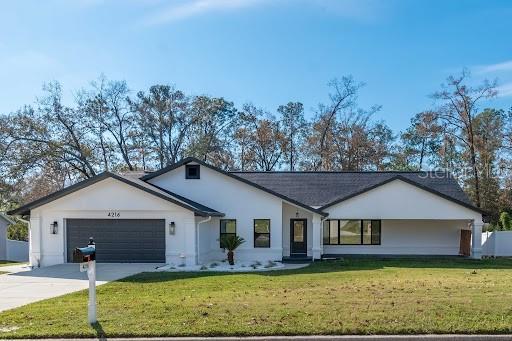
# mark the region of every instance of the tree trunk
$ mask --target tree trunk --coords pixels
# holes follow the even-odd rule
[[[234,252],[232,251],[228,251],[227,255],[228,261],[228,262],[231,266],[234,265]]]
[[[422,169],[423,162],[425,151],[425,139],[422,139],[422,143],[420,155],[419,166],[418,170],[421,171]]]
[[[477,207],[481,207],[480,194],[480,187],[478,169],[476,161],[476,156],[475,149],[473,144],[472,143],[470,149],[471,157],[471,161],[475,184],[475,195],[476,205]]]
[[[481,208],[480,191],[480,187],[478,169],[476,159],[476,155],[474,139],[473,122],[472,117],[468,114],[469,127],[468,131],[470,146],[470,154],[471,164],[473,172],[475,184],[475,192],[476,206]]]

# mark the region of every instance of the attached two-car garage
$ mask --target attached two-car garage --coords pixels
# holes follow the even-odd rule
[[[67,261],[72,262],[72,254],[75,247],[81,247],[86,245],[89,237],[93,237],[96,244],[96,256],[98,262],[140,262],[161,263],[165,263],[165,220],[153,219],[66,219],[66,231]]]
[[[196,258],[194,251],[196,217],[222,216],[223,214],[205,206],[139,179],[137,175],[132,176],[109,173],[104,173],[88,179],[25,205],[8,213],[12,215],[30,216],[30,263],[34,266],[47,266],[71,262],[73,250],[77,247],[83,247],[88,243],[89,237],[93,237],[96,244],[96,258],[98,262],[151,263],[178,263],[195,264]]]

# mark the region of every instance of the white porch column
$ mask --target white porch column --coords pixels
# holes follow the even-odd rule
[[[196,265],[197,263],[196,253],[197,233],[197,226],[193,214],[191,214],[191,217],[187,217],[183,222],[184,226],[183,227],[185,234],[184,233],[185,238],[181,254],[182,254],[186,257],[182,261],[187,265]]]
[[[42,241],[41,220],[39,217],[31,217],[29,224],[29,260],[30,266],[35,267],[41,267],[41,245]]]
[[[313,226],[312,231],[313,239],[312,250],[312,254],[313,260],[320,259],[321,257],[322,251],[322,247],[321,243],[322,239],[321,232],[322,234],[321,217],[318,213],[313,215],[312,224]]]
[[[473,219],[472,224],[472,235],[471,254],[471,258],[476,259],[481,259],[482,255],[482,232],[483,222],[479,221],[474,221]]]

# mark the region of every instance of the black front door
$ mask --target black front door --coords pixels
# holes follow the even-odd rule
[[[290,238],[291,244],[291,255],[302,254],[307,254],[307,219],[291,219],[290,224],[290,230],[291,234]]]

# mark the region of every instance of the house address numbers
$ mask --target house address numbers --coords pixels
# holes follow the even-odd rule
[[[113,218],[119,218],[120,216],[120,212],[116,211],[109,211],[107,214],[108,217]]]

